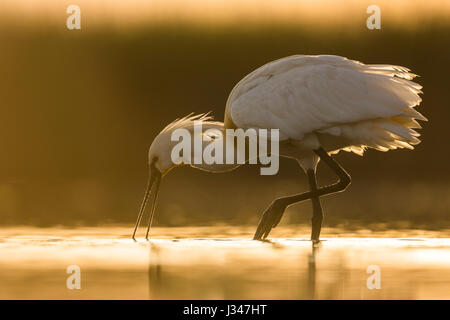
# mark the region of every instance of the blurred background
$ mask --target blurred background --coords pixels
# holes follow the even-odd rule
[[[109,224],[134,224],[147,180],[147,152],[152,140],[165,125],[186,114],[211,111],[222,122],[226,99],[233,86],[249,72],[269,61],[294,54],[335,54],[372,64],[379,63],[406,66],[419,76],[416,81],[424,86],[423,101],[418,110],[429,119],[421,131],[423,142],[413,151],[402,150],[385,153],[369,150],[363,158],[343,152],[335,157],[353,176],[353,183],[345,193],[324,198],[325,225],[352,228],[410,228],[441,229],[450,227],[450,178],[448,142],[449,99],[448,76],[450,61],[450,2],[437,0],[419,1],[348,1],[254,0],[64,1],[3,0],[0,4],[0,225],[69,226],[99,226]],[[256,224],[263,210],[277,196],[302,192],[307,189],[306,177],[294,160],[281,159],[279,175],[260,177],[258,166],[246,166],[228,174],[209,174],[185,167],[172,171],[163,181],[154,225],[167,226],[232,224]],[[310,223],[311,205],[307,202],[288,209],[282,223]],[[81,30],[68,30],[66,7],[76,3],[81,9]],[[367,30],[367,6],[377,4],[381,10],[381,30]],[[323,184],[333,182],[336,178],[325,166],[319,165],[319,182]]]

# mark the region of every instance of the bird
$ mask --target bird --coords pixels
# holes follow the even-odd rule
[[[195,121],[202,121],[204,129],[213,129],[223,132],[228,129],[279,129],[279,156],[294,159],[305,172],[309,183],[309,191],[274,199],[261,216],[253,240],[266,240],[271,230],[278,225],[287,207],[306,200],[311,200],[312,206],[311,231],[311,242],[319,243],[323,219],[320,197],[345,191],[351,182],[350,174],[332,157],[339,152],[346,151],[362,156],[368,148],[384,151],[406,148],[411,149],[420,142],[418,131],[421,127],[418,121],[429,121],[415,109],[421,102],[422,86],[412,81],[417,75],[405,67],[387,64],[366,64],[337,55],[293,55],[267,63],[247,75],[234,86],[226,102],[223,122],[217,121],[208,113],[194,115],[192,113],[169,124],[155,137],[148,151],[149,178],[132,237],[134,241],[149,198],[153,195],[145,239],[148,240],[161,180],[172,168],[185,165],[211,172],[225,172],[237,168],[240,164],[196,164],[191,161],[174,163],[170,157],[174,143],[170,137],[173,131],[180,128],[193,131]],[[317,186],[316,169],[320,160],[337,175],[337,182],[330,185]],[[208,144],[214,137],[203,143]]]

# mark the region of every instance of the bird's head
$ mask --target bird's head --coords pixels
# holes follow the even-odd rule
[[[169,132],[165,132],[163,131],[156,136],[151,145],[149,149],[148,156],[148,164],[151,172],[156,171],[162,177],[168,173],[172,169],[177,165],[172,162],[171,156],[171,152],[174,143],[171,141],[171,137]]]
[[[211,122],[212,117],[207,114],[192,115],[191,114],[180,119],[177,119],[165,127],[154,139],[149,149],[148,156],[148,163],[151,169],[156,169],[160,174],[162,176],[166,175],[171,169],[178,166],[191,163],[191,155],[187,154],[181,156],[177,153],[176,158],[173,158],[172,151],[179,142],[176,137],[173,141],[172,135],[176,129],[184,129],[193,136],[194,134],[194,121],[198,120],[206,124],[220,124],[215,122]],[[194,137],[192,137],[191,142],[192,144]],[[204,140],[206,139],[202,138],[200,139]]]
[[[176,129],[183,128],[192,131],[194,120],[207,121],[211,119],[207,114],[201,114],[199,115],[189,115],[183,118],[176,120],[167,126],[156,136],[151,145],[148,152],[149,178],[147,187],[143,201],[140,210],[133,237],[134,238],[137,229],[146,207],[149,199],[153,195],[151,203],[151,211],[150,213],[149,228],[153,217],[157,199],[160,183],[162,179],[169,171],[175,167],[190,163],[191,159],[172,159],[172,151],[177,142],[178,141],[172,141],[172,134]],[[147,237],[148,235],[149,227],[147,230]]]

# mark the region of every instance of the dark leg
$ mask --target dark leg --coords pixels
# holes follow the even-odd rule
[[[275,200],[272,203],[265,211],[262,216],[255,234],[254,239],[258,240],[265,239],[273,228],[277,226],[286,208],[291,205],[308,199],[317,198],[321,196],[344,191],[350,183],[351,179],[347,172],[336,162],[332,159],[324,149],[321,148],[314,151],[324,163],[334,171],[338,175],[339,179],[337,183],[319,188],[316,186],[315,190],[311,190],[304,193],[291,196],[282,197]],[[312,239],[317,241],[320,233],[315,230],[313,223],[313,232],[312,236],[315,236],[315,231],[317,234],[317,239]]]
[[[320,234],[322,225],[323,217],[323,213],[319,196],[311,197],[313,211],[313,215],[311,220],[312,224],[311,240],[318,241]],[[312,169],[307,171],[308,178],[310,187],[310,191],[317,192],[317,187],[316,176],[315,171]]]

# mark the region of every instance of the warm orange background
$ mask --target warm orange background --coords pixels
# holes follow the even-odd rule
[[[1,1],[0,10],[0,224],[66,225],[117,222],[134,223],[147,177],[146,154],[152,139],[169,121],[192,112],[213,111],[218,120],[223,120],[223,111],[228,93],[244,75],[268,61],[294,54],[337,54],[368,63],[386,63],[406,66],[421,76],[417,81],[424,86],[424,101],[418,110],[431,120],[421,130],[423,141],[415,151],[367,152],[364,158],[349,154],[341,154],[336,157],[353,176],[353,184],[347,192],[324,199],[327,226],[342,224],[367,226],[374,223],[439,229],[449,225],[450,191],[449,179],[448,120],[450,116],[448,72],[450,57],[449,1],[376,1],[381,8],[382,30],[369,31],[365,25],[367,1],[76,1],[82,11],[82,31],[68,31],[65,26],[66,8],[72,1]],[[262,211],[275,196],[300,192],[307,188],[306,179],[294,161],[283,159],[279,176],[261,177],[257,166],[249,166],[228,174],[213,175],[184,168],[171,172],[163,182],[155,225],[171,225],[230,223],[256,223]],[[310,203],[290,208],[284,222],[308,222],[311,213]],[[326,168],[319,167],[320,183],[330,183],[334,178]]]

